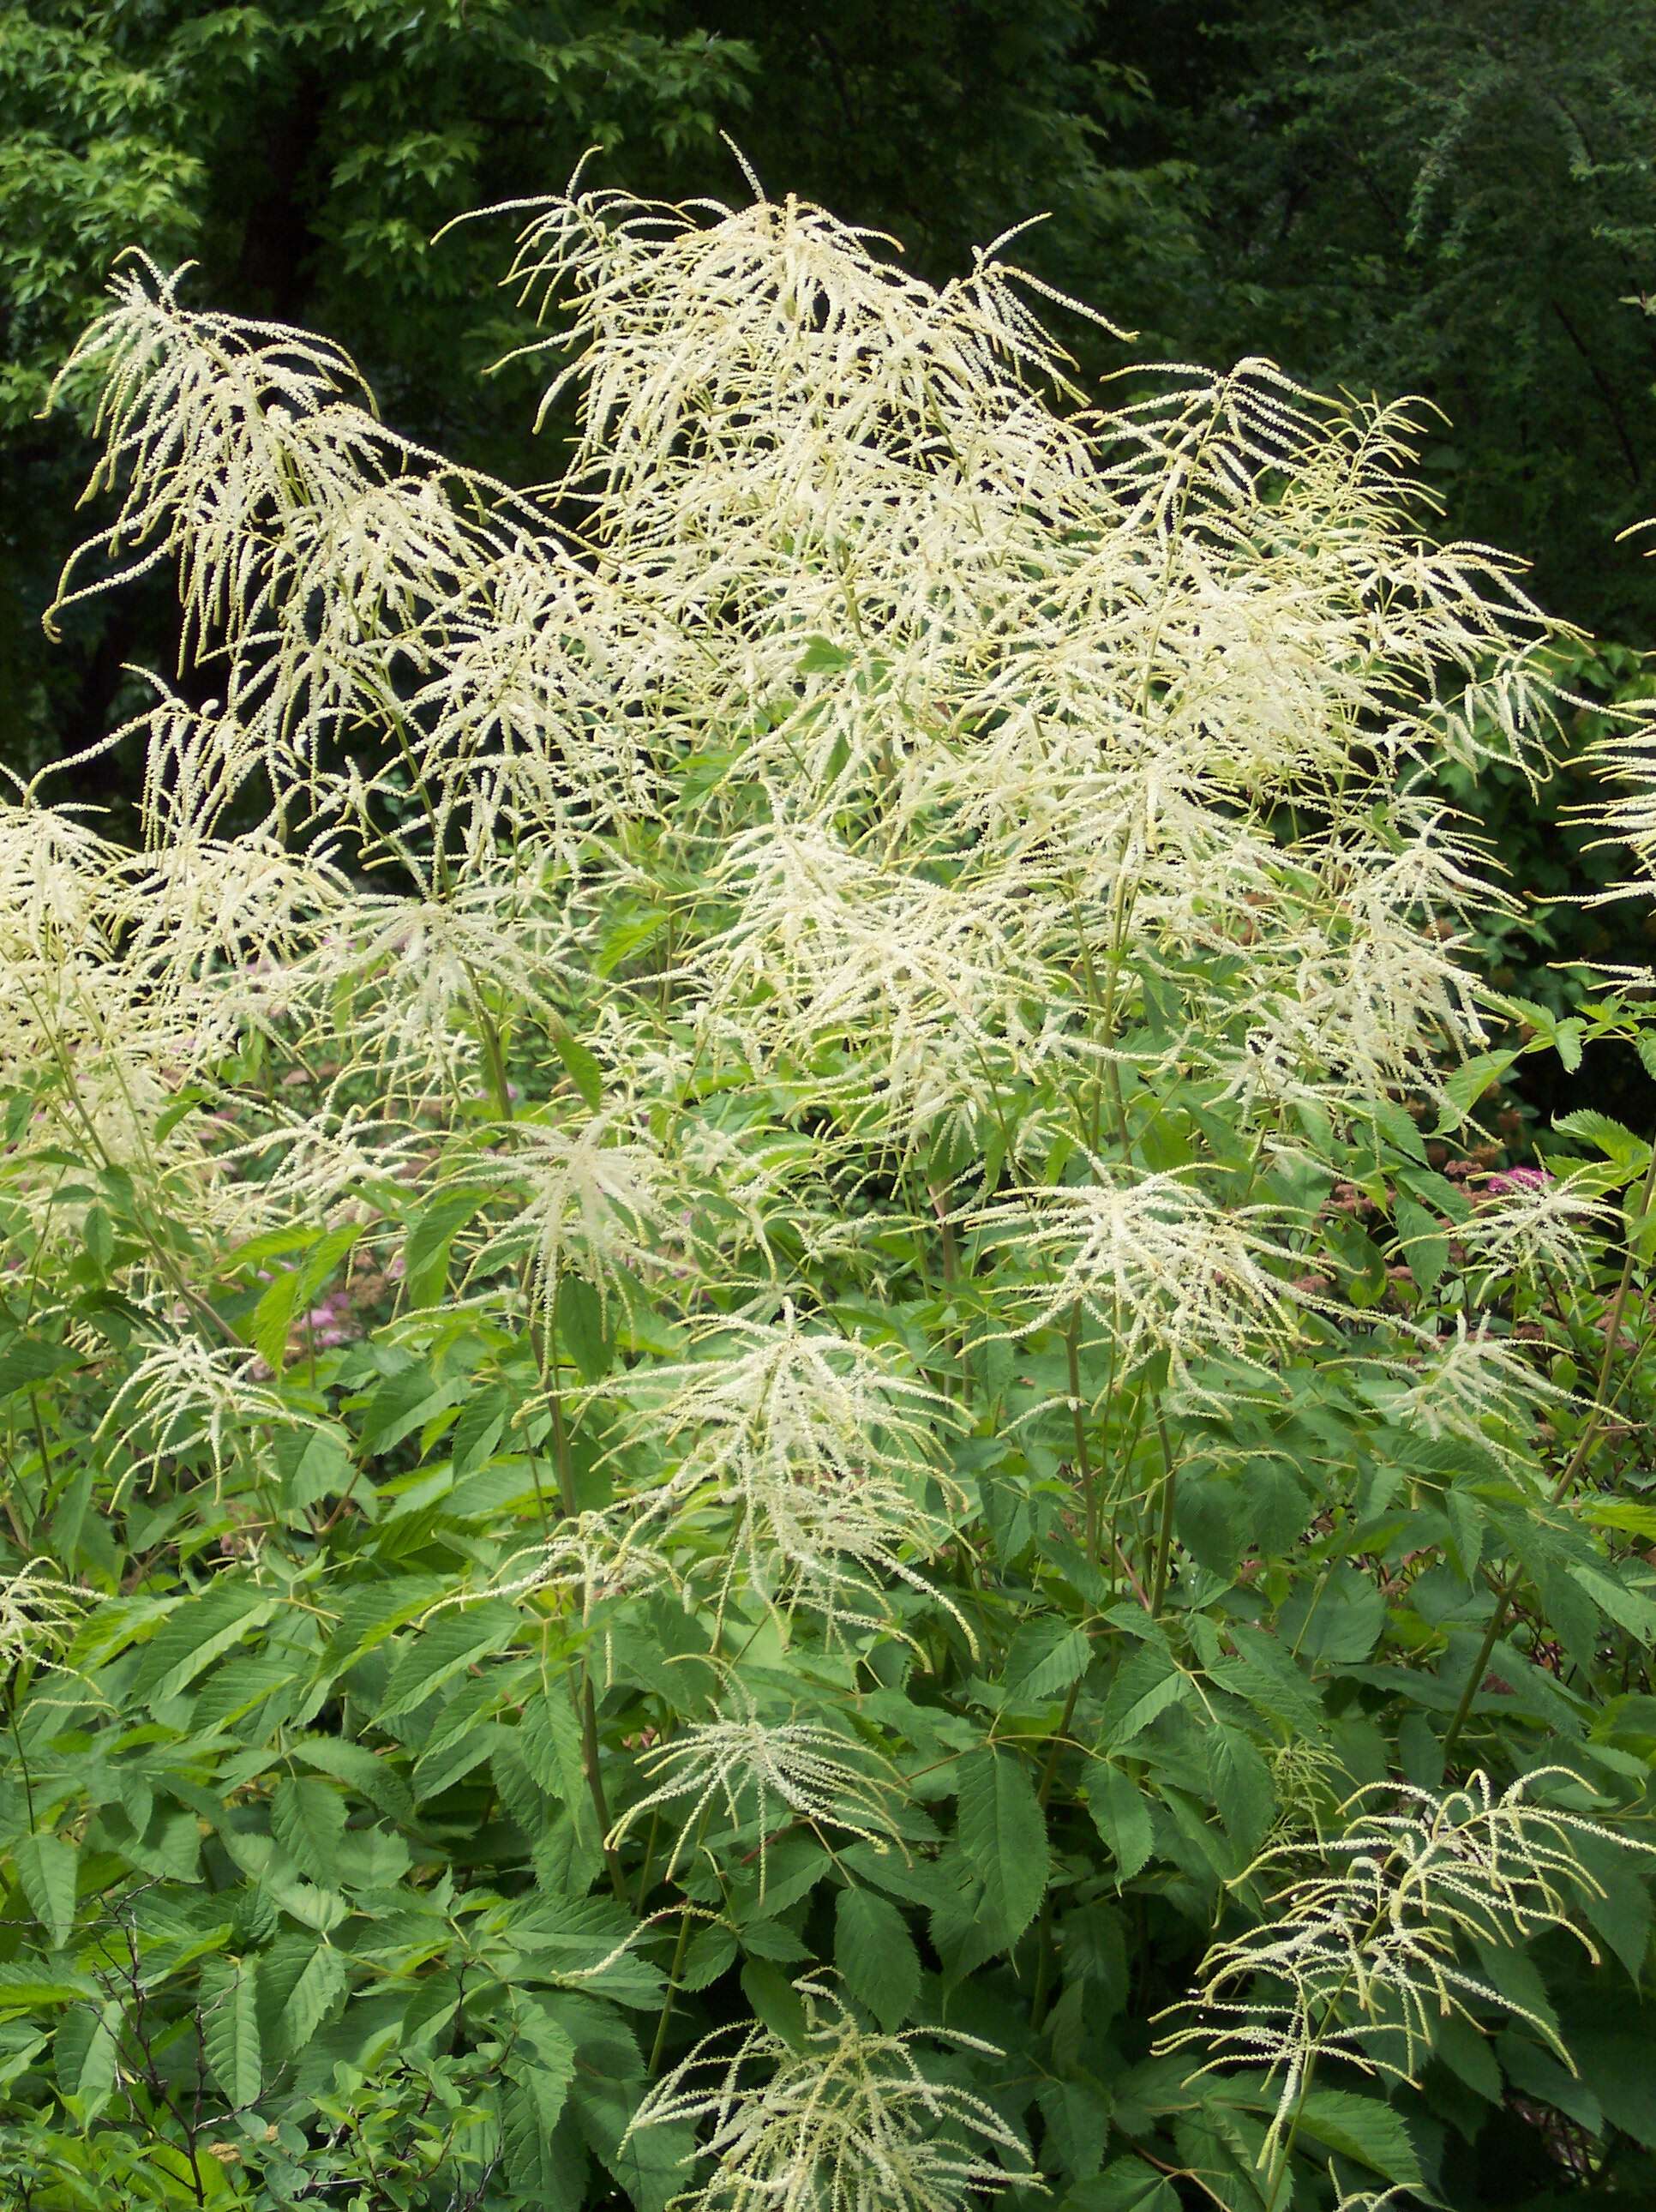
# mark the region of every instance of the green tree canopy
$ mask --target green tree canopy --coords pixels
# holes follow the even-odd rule
[[[1232,10],[1195,3],[1177,10],[1186,31],[1149,54],[1161,127],[1188,150],[1200,180],[1205,281],[1181,301],[1180,338],[1219,356],[1262,350],[1318,385],[1425,393],[1449,419],[1427,461],[1459,529],[1514,548],[1535,563],[1536,588],[1556,610],[1602,632],[1647,634],[1656,596],[1637,560],[1613,539],[1656,506],[1656,328],[1641,307],[1656,277],[1656,15],[1640,0],[1294,0]],[[1208,49],[1198,79],[1186,55],[1191,45]]]

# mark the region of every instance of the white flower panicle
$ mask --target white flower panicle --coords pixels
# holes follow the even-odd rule
[[[629,2134],[673,2123],[712,2119],[698,2155],[712,2163],[707,2177],[677,2201],[704,2212],[961,2212],[982,2193],[1036,2184],[1021,2142],[986,2100],[926,2069],[925,2046],[994,2059],[1000,2052],[977,2038],[942,2028],[883,2035],[862,2027],[849,2007],[821,1980],[805,1978],[794,1985],[804,2009],[804,2034],[798,2048],[756,2021],[710,2035],[649,2092],[630,2124]]]
[[[256,1377],[262,1363],[252,1349],[239,1345],[207,1346],[195,1337],[176,1337],[150,1342],[114,1395],[94,1440],[121,1443],[129,1461],[114,1489],[117,1500],[129,1482],[148,1474],[153,1482],[163,1463],[203,1456],[215,1486],[221,1484],[233,1466],[248,1460],[262,1465],[269,1460],[274,1432],[285,1429],[325,1434],[326,1425]]]
[[[49,1559],[34,1557],[20,1570],[0,1579],[0,1667],[33,1666],[53,1669],[88,1609],[99,1601],[100,1592],[59,1578]]]
[[[1171,1380],[1187,1387],[1195,1362],[1216,1354],[1256,1363],[1265,1347],[1291,1345],[1300,1328],[1303,1300],[1292,1286],[1295,1255],[1267,1232],[1265,1206],[1225,1209],[1180,1170],[1144,1175],[1093,1155],[1090,1182],[1019,1192],[965,1213],[967,1223],[1004,1237],[1032,1273],[1019,1331],[1050,1327],[1081,1310],[1105,1329],[1124,1378],[1153,1352],[1167,1353]]]
[[[1492,1330],[1486,1317],[1471,1326],[1465,1312],[1458,1312],[1451,1332],[1439,1336],[1411,1328],[1409,1332],[1422,1346],[1413,1360],[1377,1359],[1371,1362],[1390,1420],[1436,1439],[1454,1438],[1485,1444],[1512,1455],[1515,1449],[1512,1438],[1529,1432],[1544,1407],[1569,1402],[1569,1393],[1544,1373],[1525,1350]]]
[[[1579,1175],[1555,1180],[1537,1172],[1524,1178],[1513,1175],[1491,1177],[1473,1192],[1473,1211],[1453,1232],[1465,1254],[1465,1266],[1472,1282],[1486,1290],[1492,1281],[1515,1273],[1536,1271],[1568,1282],[1587,1273],[1617,1226],[1617,1210]]]
[[[1465,1944],[1511,1945],[1546,1927],[1568,1931],[1596,1960],[1597,1952],[1571,1917],[1583,1898],[1603,1893],[1578,1850],[1578,1838],[1651,1852],[1651,1846],[1532,1794],[1549,1780],[1580,1786],[1568,1769],[1543,1766],[1498,1794],[1481,1771],[1446,1795],[1395,1782],[1366,1785],[1344,1803],[1338,1832],[1271,1845],[1240,1879],[1284,1872],[1289,1879],[1265,1899],[1271,1917],[1239,1937],[1215,1944],[1199,1966],[1194,1993],[1170,2011],[1186,2022],[1164,2034],[1158,2049],[1206,2051],[1198,2075],[1233,2062],[1264,2066],[1280,2085],[1265,2152],[1273,2157],[1319,2058],[1338,2058],[1368,2072],[1412,2081],[1432,2046],[1435,2021],[1473,2020],[1484,2006],[1517,2014],[1570,2065],[1554,2028],[1461,1963]]]
[[[655,1267],[688,1265],[690,1194],[676,1165],[658,1147],[639,1120],[619,1109],[589,1115],[570,1127],[540,1120],[519,1119],[499,1130],[497,1149],[482,1160],[465,1159],[455,1170],[458,1182],[500,1194],[517,1210],[489,1225],[473,1259],[472,1276],[486,1275],[515,1261],[526,1267],[531,1297],[549,1336],[553,1328],[560,1283],[571,1274],[591,1285],[606,1301]]]
[[[719,1324],[710,1352],[693,1360],[643,1370],[616,1388],[634,1402],[633,1431],[667,1459],[666,1480],[637,1495],[633,1511],[656,1543],[723,1531],[707,1570],[718,1578],[722,1607],[739,1582],[786,1613],[799,1607],[819,1616],[832,1636],[851,1627],[895,1626],[887,1586],[894,1581],[947,1603],[919,1570],[954,1535],[949,1519],[924,1503],[925,1485],[937,1484],[942,1503],[960,1501],[937,1467],[940,1436],[953,1419],[941,1395],[904,1371],[891,1353],[802,1321],[790,1304],[775,1322],[731,1321]]]
[[[300,1000],[337,1021],[346,1059],[415,1103],[476,1082],[481,997],[507,986],[530,1011],[567,1004],[568,981],[628,1011],[637,1055],[660,1051],[662,1024],[591,972],[547,915],[561,893],[501,879],[495,846],[539,847],[563,881],[629,880],[646,849],[719,864],[676,915],[657,1012],[688,990],[717,1061],[747,1063],[906,1153],[937,1130],[980,1140],[1018,1082],[1113,1054],[1152,983],[1251,1116],[1270,1123],[1303,1102],[1346,1111],[1378,1084],[1434,1085],[1433,1053],[1477,1050],[1484,1033],[1443,917],[1471,918],[1496,902],[1459,831],[1409,789],[1414,768],[1449,750],[1535,763],[1553,714],[1544,622],[1487,548],[1428,546],[1412,530],[1408,410],[1325,404],[1258,362],[1217,378],[1170,369],[1160,395],[1107,414],[1074,414],[1062,356],[1030,309],[1043,289],[987,253],[968,279],[935,289],[894,266],[882,240],[796,201],[671,208],[576,189],[525,204],[515,278],[530,298],[567,303],[569,361],[582,433],[560,490],[584,530],[385,431],[345,356],[284,330],[184,308],[177,279],[135,264],[76,362],[106,376],[100,483],[125,482],[125,504],[99,549],[124,573],[176,556],[191,638],[225,670],[220,701],[197,712],[162,692],[147,717],[151,834],[209,840],[234,794],[258,785],[283,830],[337,837],[337,860],[416,878],[403,918],[361,899],[293,966]],[[249,859],[242,933],[281,951],[314,884],[286,889]],[[1246,949],[1252,1012],[1222,1022],[1190,952]],[[191,917],[179,973],[204,966]]]
[[[762,1894],[769,1830],[776,1820],[798,1819],[816,1828],[840,1828],[883,1852],[899,1838],[891,1812],[901,1787],[883,1762],[858,1739],[824,1724],[796,1719],[766,1721],[738,1680],[726,1702],[730,1710],[711,1722],[690,1723],[679,1735],[652,1747],[640,1759],[640,1774],[655,1786],[629,1806],[610,1833],[608,1846],[616,1848],[640,1818],[666,1806],[689,1800],[664,1875],[670,1878],[710,1808],[720,1802],[732,1831],[750,1817],[759,1822]]]

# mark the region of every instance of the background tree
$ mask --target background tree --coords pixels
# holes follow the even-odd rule
[[[1639,655],[1656,631],[1656,571],[1617,535],[1653,512],[1656,328],[1641,308],[1656,272],[1656,17],[1635,0],[1594,0],[1567,11],[1532,0],[1271,0],[1265,6],[1175,0],[1149,21],[1103,18],[1119,58],[1139,70],[1149,94],[1125,125],[1124,161],[1156,149],[1186,164],[1182,204],[1198,252],[1178,269],[1123,264],[1119,284],[1097,288],[1155,348],[1220,362],[1264,352],[1319,388],[1425,394],[1447,418],[1423,450],[1423,474],[1459,534],[1511,547],[1532,562],[1532,587],[1543,603],[1611,643],[1576,657],[1574,688],[1607,705],[1649,689]],[[1560,959],[1635,964],[1649,957],[1649,930],[1640,915],[1570,903],[1614,872],[1574,821],[1585,787],[1572,772],[1556,780],[1539,805],[1501,776],[1450,795],[1472,806],[1531,908],[1502,927],[1496,967],[1526,995],[1558,1002]],[[1611,1104],[1626,1112],[1647,1080],[1629,1061]],[[1578,761],[1602,726],[1588,713],[1567,732]]]
[[[1655,276],[1656,16],[1635,0],[1588,0],[1568,10],[1532,0],[1303,0],[1231,11],[1174,1],[1183,29],[1144,54],[1156,97],[1143,110],[1186,148],[1201,180],[1204,282],[1181,301],[1181,340],[1217,353],[1264,350],[1315,382],[1424,392],[1450,419],[1427,461],[1461,529],[1525,551],[1542,598],[1601,632],[1647,631],[1653,603],[1649,574],[1612,544],[1616,531],[1649,513],[1656,446],[1656,330],[1639,307]],[[1188,48],[1206,43],[1215,58],[1192,106]]]

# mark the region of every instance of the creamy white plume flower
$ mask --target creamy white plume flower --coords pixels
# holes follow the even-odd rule
[[[519,1600],[549,1592],[574,1598],[583,1626],[597,1621],[610,1600],[665,1594],[682,1600],[684,1582],[669,1553],[650,1543],[624,1504],[586,1510],[560,1520],[542,1540],[512,1553],[486,1582],[439,1600],[423,1617],[491,1599]],[[606,1667],[614,1668],[614,1644],[610,1622],[602,1626]]]
[[[937,1121],[989,1106],[996,1089],[1036,1054],[1064,979],[1042,951],[1052,927],[1046,905],[980,872],[944,883],[849,846],[823,825],[774,823],[732,838],[714,873],[713,886],[736,902],[736,918],[709,938],[682,972],[701,1020],[718,1043],[756,1066],[780,1066],[801,1095],[841,1096],[860,1103],[858,1127],[874,1125],[905,1145]]]
[[[1606,707],[1593,702],[1593,713],[1608,716],[1611,728],[1590,747],[1588,757],[1600,779],[1611,786],[1611,794],[1577,810],[1577,817],[1603,832],[1598,843],[1623,845],[1630,850],[1637,873],[1630,879],[1613,885],[1588,902],[1602,903],[1631,896],[1650,899],[1656,892],[1656,716],[1649,702],[1635,700]],[[1647,987],[1656,979],[1656,969],[1636,970],[1637,979]]]
[[[94,1438],[105,1445],[118,1440],[127,1462],[115,1486],[118,1499],[128,1483],[147,1474],[154,1480],[165,1462],[186,1462],[197,1454],[204,1458],[215,1489],[235,1466],[250,1463],[260,1468],[269,1462],[272,1433],[282,1429],[325,1434],[328,1425],[255,1377],[260,1363],[254,1351],[240,1345],[209,1346],[194,1338],[178,1337],[150,1340],[112,1398]]]
[[[882,2035],[861,2026],[849,2008],[822,1980],[807,1977],[793,1984],[804,2008],[804,2033],[797,2046],[756,2021],[715,2032],[648,2093],[629,2125],[629,2135],[656,2126],[711,2118],[713,2126],[696,2154],[712,2170],[677,2202],[710,2212],[961,2212],[982,2193],[1039,2184],[1019,2139],[988,2101],[925,2065],[927,2048],[998,2059],[997,2046],[946,2027]]]
[[[1462,1965],[1463,1944],[1510,1946],[1548,1927],[1572,1935],[1594,1962],[1598,1954],[1572,1917],[1580,1900],[1604,1893],[1580,1857],[1577,1838],[1656,1851],[1585,1816],[1537,1799],[1532,1793],[1550,1779],[1580,1786],[1570,1770],[1542,1766],[1497,1794],[1482,1771],[1445,1795],[1396,1782],[1365,1785],[1342,1806],[1339,1832],[1271,1845],[1242,1879],[1283,1871],[1290,1878],[1265,1899],[1270,1918],[1240,1937],[1215,1944],[1198,1967],[1195,1991],[1163,2017],[1195,2016],[1164,2035],[1157,2049],[1206,2051],[1198,2075],[1230,2063],[1263,2065],[1280,2083],[1265,2154],[1274,2156],[1319,2057],[1412,2081],[1432,2046],[1434,2022],[1458,2017],[1476,2025],[1485,2007],[1516,2014],[1568,2064],[1572,2063],[1553,2026]]]
[[[1543,620],[1487,548],[1427,546],[1411,529],[1408,410],[1324,404],[1259,362],[1216,379],[1175,368],[1156,395],[1105,416],[1070,415],[1064,360],[1030,311],[1041,289],[986,254],[968,280],[935,290],[893,266],[880,240],[797,202],[672,209],[573,190],[527,206],[516,276],[533,299],[563,293],[583,430],[561,491],[587,527],[563,537],[539,504],[453,468],[381,428],[343,355],[270,326],[185,310],[174,280],[134,264],[78,361],[106,374],[101,482],[126,481],[125,507],[96,547],[130,570],[176,555],[191,635],[225,666],[221,701],[193,714],[164,695],[149,714],[151,829],[205,839],[232,795],[263,780],[276,823],[311,836],[325,823],[424,886],[399,917],[369,907],[294,980],[308,1007],[345,988],[351,1065],[414,1100],[476,1085],[487,994],[543,1000],[585,960],[546,920],[563,895],[549,882],[513,908],[482,865],[496,838],[537,841],[574,881],[658,836],[715,838],[723,873],[685,909],[661,994],[699,996],[705,1048],[768,1067],[867,1139],[912,1151],[939,1132],[978,1142],[1024,1076],[1055,1082],[1113,1052],[1151,984],[1266,1127],[1296,1102],[1344,1105],[1374,1083],[1433,1085],[1432,1051],[1475,1049],[1483,1030],[1442,921],[1493,900],[1441,820],[1402,789],[1415,764],[1453,751],[1534,763],[1551,713]],[[1256,995],[1252,1018],[1220,1020],[1189,954],[1245,948]],[[476,884],[445,885],[445,857],[463,848]]]
[[[1317,1188],[1317,1131],[1435,1097],[1492,1030],[1468,957],[1507,902],[1470,827],[1432,797],[1445,763],[1538,774],[1558,726],[1557,638],[1500,553],[1422,538],[1410,408],[1318,399],[1265,362],[1144,373],[1130,403],[1089,409],[999,242],[952,285],[911,276],[878,240],[797,200],[665,207],[572,186],[518,209],[523,296],[567,318],[531,345],[579,410],[575,449],[558,483],[522,496],[388,431],[344,354],[285,328],[185,308],[177,277],[131,260],[71,368],[104,377],[94,483],[119,508],[64,573],[56,611],[166,564],[177,573],[185,668],[121,733],[145,747],[143,853],[25,788],[0,813],[0,1082],[11,1109],[4,1190],[36,1244],[58,1236],[100,1175],[155,1240],[118,1287],[144,1314],[96,1434],[117,1482],[262,1473],[279,1431],[324,1428],[303,1382],[181,1332],[219,1310],[232,1237],[356,1226],[362,1245],[453,1230],[461,1297],[403,1314],[386,1333],[460,1371],[533,1375],[504,1464],[508,1516],[542,1468],[516,1446],[552,1426],[570,1514],[476,1538],[476,1578],[578,1652],[672,1596],[736,1633],[870,1657],[942,1613],[974,1644],[944,1579],[971,1566],[977,1498],[948,1476],[955,1430],[1016,1423],[1052,1362],[1031,1335],[1075,1321],[1118,1383],[1151,1384],[1206,1413],[1317,1352],[1398,1425],[1508,1454],[1559,1394],[1519,1341],[1469,1321],[1346,1339],[1315,1222],[1262,1191]],[[1280,1822],[1255,1873],[1283,1872],[1268,1924],[1212,1951],[1174,2041],[1276,2069],[1277,2147],[1319,2049],[1408,2075],[1440,2018],[1495,2002],[1459,1947],[1568,1923],[1588,1823],[1509,1791],[1358,1797],[1331,1822],[1329,1753],[1295,1741],[1273,1755]],[[705,2041],[646,2098],[633,2126],[705,2122],[705,2212],[954,2212],[1034,2177],[999,2100],[961,2087],[999,2053],[943,2032],[875,2034],[820,1976],[798,1984],[799,2036],[745,2021]],[[708,1820],[803,1821],[879,1846],[899,1838],[899,1794],[870,1745],[819,1715],[764,1716],[739,1691],[642,1757],[610,1846],[663,1814],[679,1863]],[[1510,1192],[1466,1223],[1464,1290],[1523,1267],[1590,1267],[1600,1211]],[[33,1565],[0,1594],[0,1648],[58,1648],[84,1594]],[[1602,756],[1624,782],[1604,823],[1656,861],[1648,723],[1635,723]],[[963,1419],[903,1349],[912,1332],[943,1369],[1011,1368],[1022,1399]],[[1217,1117],[1257,1167],[1147,1171],[1101,1155],[1186,1159]],[[595,1288],[613,1364],[589,1389],[564,1364],[591,1305]],[[1169,1452],[1153,1601],[1183,1515]],[[1228,1476],[1303,1442],[1274,1431]]]
[[[0,956],[9,970],[67,957],[106,959],[112,954],[117,888],[129,856],[72,811],[0,800]]]
[[[611,1829],[607,1845],[616,1848],[643,1815],[688,1800],[664,1877],[670,1878],[685,1850],[693,1848],[704,1814],[719,1802],[733,1832],[751,1818],[760,1826],[761,1891],[764,1885],[770,1829],[792,1816],[816,1828],[840,1829],[883,1852],[900,1838],[891,1813],[901,1787],[887,1763],[856,1736],[822,1723],[798,1719],[767,1721],[739,1680],[733,1683],[718,1718],[692,1723],[640,1756],[640,1773],[655,1786],[629,1806]]]
[[[1617,1224],[1617,1209],[1578,1175],[1555,1179],[1538,1172],[1532,1176],[1512,1174],[1489,1177],[1471,1192],[1474,1202],[1468,1218],[1454,1225],[1453,1237],[1465,1252],[1464,1267],[1481,1300],[1497,1278],[1527,1270],[1539,1270],[1567,1281],[1586,1276]]]
[[[380,1108],[355,1103],[332,1114],[324,1103],[307,1113],[273,1103],[252,1134],[226,1148],[225,1159],[246,1171],[236,1188],[256,1213],[256,1228],[265,1231],[323,1222],[332,1228],[350,1220],[375,1224],[394,1211],[407,1186],[435,1164],[432,1133],[393,1118]]]
[[[183,1012],[232,1026],[264,1011],[258,978],[275,968],[288,970],[310,951],[320,933],[339,927],[350,898],[349,882],[320,855],[293,853],[268,834],[258,833],[227,841],[178,834],[130,866],[112,901],[122,930],[123,969],[148,989],[158,1011],[184,1003]]]
[[[1471,1326],[1465,1312],[1456,1313],[1452,1331],[1439,1336],[1410,1326],[1404,1333],[1422,1348],[1411,1359],[1383,1358],[1368,1363],[1374,1376],[1374,1391],[1392,1422],[1416,1429],[1433,1440],[1459,1437],[1513,1455],[1507,1431],[1526,1432],[1546,1406],[1568,1402],[1569,1394],[1540,1370],[1527,1353],[1493,1331],[1486,1316]]]
[[[1089,1182],[1028,1188],[966,1212],[961,1218],[1006,1243],[1031,1273],[1028,1288],[1017,1298],[1014,1331],[1020,1335],[1065,1321],[1078,1309],[1101,1326],[1114,1346],[1119,1370],[1125,1376],[1155,1351],[1167,1354],[1172,1382],[1189,1387],[1192,1363],[1217,1353],[1258,1365],[1266,1352],[1294,1343],[1301,1327],[1303,1300],[1291,1285],[1299,1264],[1293,1252],[1267,1232],[1272,1210],[1264,1206],[1225,1209],[1180,1170],[1145,1174],[1089,1154]]]
[[[1392,907],[1368,873],[1358,880],[1287,892],[1254,915],[1247,995],[1220,1016],[1245,1025],[1238,1040],[1222,1035],[1203,1054],[1225,1082],[1225,1092],[1251,1115],[1304,1100],[1348,1112],[1364,1100],[1398,1091],[1441,1097],[1447,1068],[1487,1045],[1489,1036],[1474,980],[1455,957],[1456,942]]]
[[[337,908],[302,957],[288,960],[279,971],[287,1003],[304,1036],[319,1048],[335,1042],[350,1075],[371,1074],[380,1094],[416,1101],[446,1087],[476,1088],[490,1003],[503,1003],[531,1020],[554,1019],[554,982],[568,927],[531,854],[489,858],[442,889],[409,896],[357,891]]]
[[[1319,1835],[1341,1808],[1342,1785],[1350,1779],[1338,1755],[1312,1736],[1293,1734],[1267,1753],[1274,1815],[1268,1839],[1269,1846],[1298,1839],[1308,1833]]]
[[[503,1126],[490,1155],[457,1164],[453,1181],[500,1194],[517,1209],[488,1225],[472,1256],[469,1279],[479,1279],[515,1262],[525,1267],[531,1297],[550,1336],[561,1279],[573,1274],[591,1284],[605,1301],[654,1268],[688,1265],[689,1242],[686,1224],[691,1200],[678,1165],[658,1148],[639,1117],[619,1109],[588,1115],[573,1125],[525,1118]]]
[[[949,1522],[922,1501],[927,1482],[937,1485],[945,1503],[961,1502],[938,1467],[940,1434],[955,1419],[942,1395],[909,1374],[893,1353],[801,1320],[790,1304],[776,1322],[723,1321],[701,1357],[640,1371],[613,1389],[633,1402],[632,1433],[665,1455],[672,1470],[663,1485],[637,1495],[633,1511],[659,1543],[669,1526],[680,1538],[718,1539],[705,1571],[719,1581],[721,1608],[739,1582],[785,1612],[800,1607],[820,1616],[831,1637],[850,1628],[894,1626],[885,1585],[895,1581],[937,1599],[939,1594],[919,1571],[953,1535]]]
[[[0,1576],[0,1667],[33,1666],[54,1668],[88,1607],[100,1601],[98,1591],[59,1578],[51,1560],[37,1557],[10,1575]]]

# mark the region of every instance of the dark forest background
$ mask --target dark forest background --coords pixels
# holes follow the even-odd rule
[[[1137,332],[1123,348],[1077,320],[1072,340],[1089,380],[1137,360],[1271,357],[1314,386],[1422,394],[1443,412],[1422,461],[1450,531],[1520,551],[1544,604],[1595,635],[1574,672],[1586,696],[1607,699],[1647,688],[1641,653],[1656,640],[1656,568],[1617,534],[1656,508],[1656,21],[1647,0],[9,0],[0,24],[0,759],[21,769],[92,741],[141,702],[127,664],[171,661],[174,616],[163,586],[99,602],[49,647],[38,617],[82,522],[73,507],[90,454],[76,400],[39,419],[50,378],[97,303],[112,257],[134,243],[165,264],[193,256],[200,303],[312,325],[353,351],[398,427],[471,463],[531,483],[555,472],[556,454],[531,435],[535,371],[480,379],[520,328],[498,281],[510,244],[506,222],[432,235],[458,211],[561,185],[585,148],[603,148],[591,177],[652,195],[743,197],[727,130],[774,194],[794,191],[900,236],[923,274],[947,276],[1009,225],[1045,212],[1016,257]],[[1537,817],[1526,795],[1495,786],[1475,800],[1519,886],[1544,902],[1496,952],[1530,994],[1545,994],[1550,959],[1636,956],[1639,924],[1566,902],[1612,868],[1568,830],[1568,775]],[[121,806],[130,770],[118,754],[83,772],[82,798]]]

